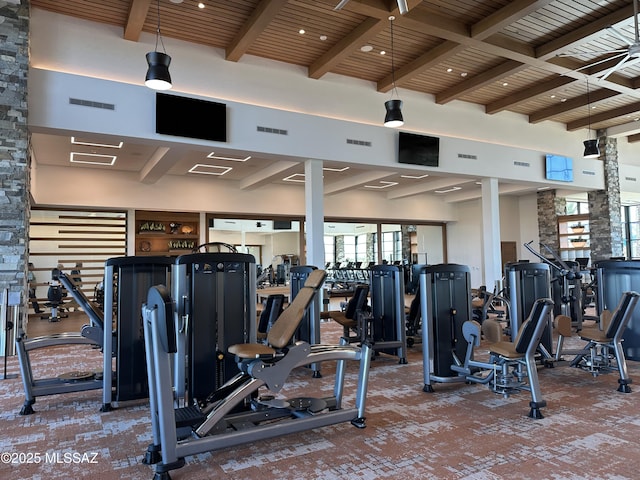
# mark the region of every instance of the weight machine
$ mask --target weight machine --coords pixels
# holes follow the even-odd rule
[[[155,464],[155,480],[169,480],[169,472],[185,465],[184,457],[347,421],[359,428],[365,428],[364,412],[370,363],[372,352],[367,342],[360,347],[348,345],[346,340],[339,345],[312,345],[303,341],[291,342],[294,333],[324,280],[324,270],[314,270],[291,303],[280,316],[268,333],[268,345],[248,343],[231,346],[228,351],[234,355],[239,372],[208,397],[206,405],[192,405],[176,408],[176,398],[171,379],[172,356],[179,355],[176,320],[180,318],[174,314],[175,303],[165,287],[157,286],[150,289],[147,302],[143,309],[150,392],[150,401],[153,441],[147,452],[145,463]],[[330,360],[337,360],[334,394],[323,398],[304,397],[285,400],[276,397],[294,368]],[[359,361],[359,369],[354,407],[343,407],[343,391],[347,360]],[[264,386],[270,393],[261,396],[259,390]]]

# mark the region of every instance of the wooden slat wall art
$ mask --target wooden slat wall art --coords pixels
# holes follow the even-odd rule
[[[76,264],[81,263],[80,274],[82,291],[93,300],[96,285],[103,280],[105,261],[109,258],[124,256],[126,251],[127,217],[125,212],[105,211],[79,211],[57,210],[34,208],[31,212],[30,224],[29,261],[34,264],[36,280],[36,295],[41,306],[46,300],[52,270],[62,263],[64,272],[68,274],[75,269]]]

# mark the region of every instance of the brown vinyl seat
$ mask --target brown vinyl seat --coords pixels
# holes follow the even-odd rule
[[[340,310],[334,310],[326,312],[321,312],[321,318],[326,319],[331,319],[340,324],[343,328],[343,336],[350,341],[360,341],[362,337],[358,323],[357,313],[363,310],[367,300],[369,289],[368,284],[359,284],[355,286],[354,293],[347,305],[344,311]],[[356,330],[356,334],[354,337],[350,336],[350,332]]]
[[[326,271],[317,269],[310,272],[303,286],[289,305],[280,315],[267,334],[267,344],[236,344],[229,347],[227,351],[240,359],[275,358],[289,344],[302,320],[306,311],[326,278]]]

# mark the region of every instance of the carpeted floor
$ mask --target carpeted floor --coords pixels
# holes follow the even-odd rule
[[[568,366],[568,362],[559,363],[555,368],[538,370],[542,391],[548,406],[542,410],[546,418],[537,421],[527,417],[530,395],[524,391],[506,398],[491,392],[486,386],[460,383],[436,384],[434,393],[423,393],[422,348],[419,344],[409,350],[408,365],[400,365],[395,357],[380,355],[372,364],[367,405],[367,428],[360,430],[346,423],[186,458],[186,466],[171,473],[173,479],[355,479],[634,479],[640,477],[640,401],[640,386],[630,394],[617,393],[617,373],[593,377],[588,373]],[[18,415],[24,397],[20,377],[0,381],[0,459],[0,479],[152,479],[154,469],[140,463],[151,438],[148,404],[144,402],[100,414],[101,390],[38,398],[33,416]],[[100,352],[86,347],[61,347],[54,351],[33,353],[34,374],[38,378],[70,370],[101,369]],[[294,397],[332,389],[334,365],[324,364],[321,379],[313,379],[307,369],[298,369],[283,393]],[[358,369],[355,362],[349,369],[345,402],[353,402],[353,380]],[[323,340],[335,339],[340,331],[333,323],[323,323]],[[631,377],[640,382],[640,364],[628,362]],[[18,373],[17,357],[9,357],[8,373]]]

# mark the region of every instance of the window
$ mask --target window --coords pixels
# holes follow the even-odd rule
[[[626,259],[640,259],[640,205],[622,206],[621,218],[623,225],[623,247]]]
[[[566,215],[570,215],[587,214],[589,213],[588,202],[571,201],[567,201],[565,207]]]
[[[325,263],[330,264],[335,262],[335,237],[326,235],[325,234],[324,238]]]

